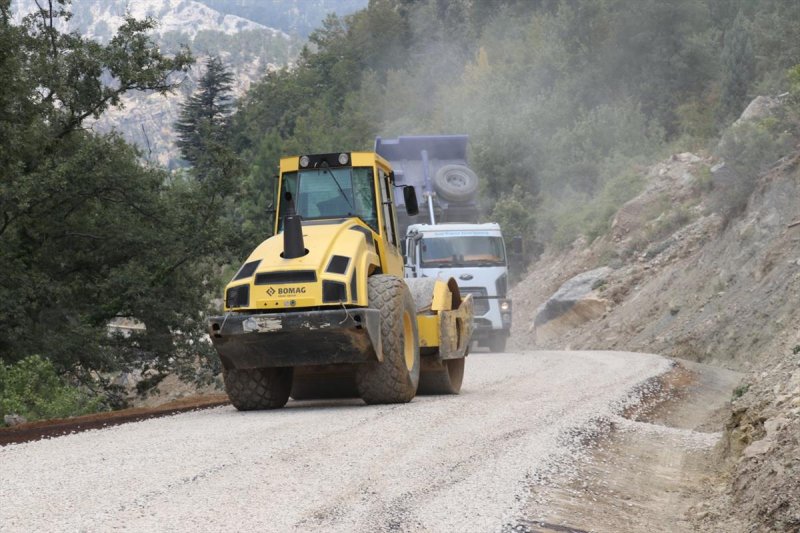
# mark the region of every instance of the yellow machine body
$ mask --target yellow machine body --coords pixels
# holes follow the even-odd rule
[[[403,281],[403,260],[394,205],[394,175],[388,162],[375,153],[355,152],[343,154],[323,154],[281,158],[278,185],[277,215],[273,235],[257,246],[225,289],[224,314],[209,320],[209,333],[225,368],[253,368],[361,363],[382,359],[380,336],[380,313],[369,304],[368,278],[375,274],[389,274]],[[469,297],[462,301],[455,280],[435,282],[430,308],[417,314],[420,346],[444,359],[462,357],[467,353],[472,325],[472,303]],[[302,236],[299,256],[286,258],[287,236],[283,226],[295,211],[294,202],[298,202]],[[323,204],[339,205],[336,217],[322,212]],[[308,197],[324,200],[310,206],[305,203]]]
[[[367,306],[367,277],[382,265],[374,239],[365,238],[366,233],[371,231],[365,224],[357,219],[350,219],[337,224],[307,226],[303,228],[303,235],[309,252],[306,256],[294,259],[283,259],[280,255],[283,249],[282,239],[278,235],[267,239],[252,252],[244,264],[257,263],[252,276],[231,282],[225,290],[246,286],[249,293],[249,300],[226,299],[225,311],[262,310],[288,310],[321,306],[337,306],[348,305]],[[330,299],[323,298],[323,285],[326,281],[343,288]],[[334,256],[344,258],[335,263],[331,263]]]

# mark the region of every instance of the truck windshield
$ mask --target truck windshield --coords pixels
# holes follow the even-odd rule
[[[423,238],[420,243],[420,259],[422,268],[447,267],[506,266],[506,261],[502,237],[476,236],[459,236],[457,237],[445,237]]]
[[[281,199],[285,192],[292,192],[297,213],[305,220],[336,219],[358,217],[378,232],[377,214],[373,183],[373,172],[371,167],[319,168],[284,173],[282,182]],[[279,232],[282,231],[283,218],[285,214],[285,203],[281,201],[279,216]]]

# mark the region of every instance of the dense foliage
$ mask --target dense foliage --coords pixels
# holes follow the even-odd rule
[[[591,2],[544,0],[371,0],[366,9],[343,18],[329,16],[313,34],[296,67],[269,74],[247,94],[234,121],[237,150],[253,162],[249,179],[256,194],[248,211],[262,214],[270,201],[271,177],[279,156],[287,153],[371,148],[374,137],[424,133],[469,133],[472,165],[482,178],[485,217],[515,222],[506,229],[546,243],[567,244],[579,234],[599,231],[617,207],[639,190],[631,169],[673,148],[703,149],[758,93],[776,94],[787,89],[789,69],[800,62],[800,4],[794,0],[602,0]],[[524,203],[528,216],[519,219],[520,202]]]
[[[89,121],[119,103],[122,94],[133,89],[167,92],[174,88],[171,73],[185,71],[192,59],[186,52],[166,58],[145,36],[154,22],[129,19],[105,45],[58,31],[59,21],[68,16],[66,1],[52,1],[17,25],[11,23],[9,0],[0,0],[0,137],[0,279],[0,322],[5,333],[0,341],[0,359],[8,365],[39,353],[60,373],[68,373],[87,386],[95,386],[103,371],[128,368],[193,371],[196,358],[204,354],[202,311],[207,307],[209,287],[215,292],[214,265],[227,248],[229,224],[222,224],[223,199],[233,191],[232,177],[221,171],[205,183],[188,176],[171,177],[162,171],[142,164],[135,150],[115,135],[97,135],[86,127]],[[126,316],[146,326],[126,335],[109,333],[109,321]]]
[[[27,421],[51,418],[64,418],[94,412],[102,408],[100,398],[86,390],[75,386],[58,374],[52,362],[37,355],[32,355],[12,365],[7,365],[0,361],[0,417],[7,415],[16,415]]]

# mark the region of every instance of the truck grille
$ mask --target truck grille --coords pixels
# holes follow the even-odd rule
[[[486,299],[487,293],[486,289],[481,287],[459,287],[460,293],[465,296],[468,294],[473,294],[473,307],[475,316],[482,316],[489,312],[489,301]]]

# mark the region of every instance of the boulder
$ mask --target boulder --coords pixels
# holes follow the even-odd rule
[[[26,423],[27,419],[20,415],[16,414],[8,414],[3,416],[3,420],[5,424],[10,427],[20,425]]]
[[[744,458],[752,458],[769,453],[776,444],[778,440],[778,434],[780,430],[790,422],[787,418],[779,416],[771,419],[764,422],[764,427],[766,434],[763,438],[750,444],[743,452]]]
[[[544,341],[555,337],[574,327],[601,316],[606,312],[608,301],[599,296],[597,289],[605,281],[612,270],[609,266],[596,269],[579,274],[566,282],[543,304],[538,308],[534,321],[534,329],[537,342]]]
[[[781,96],[776,97],[762,96],[757,96],[746,108],[737,120],[732,124],[735,126],[748,121],[760,120],[768,117],[773,114],[773,110],[781,106],[783,99]]]
[[[611,227],[611,237],[614,242],[620,243],[630,238],[640,237],[642,232],[646,230],[647,224],[663,213],[668,205],[679,205],[696,197],[695,185],[697,180],[695,174],[697,167],[710,162],[691,152],[677,153],[650,168],[645,178],[646,184],[644,191],[624,204],[615,215]]]

